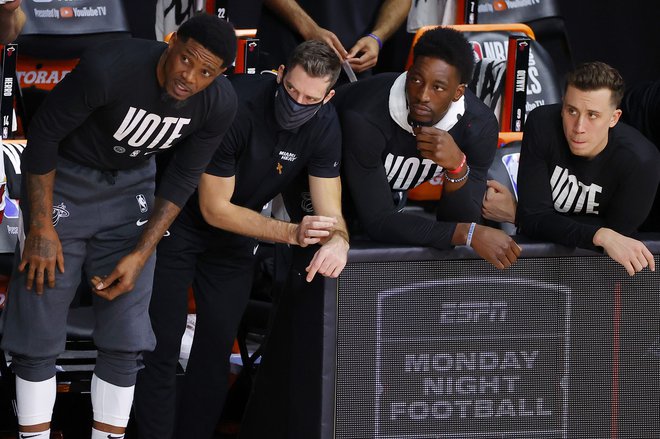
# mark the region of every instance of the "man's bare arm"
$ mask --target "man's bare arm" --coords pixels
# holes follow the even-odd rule
[[[235,183],[235,177],[219,177],[204,173],[200,179],[199,192],[200,209],[206,222],[213,226],[235,233],[256,238],[261,240],[304,246],[318,243],[321,239],[329,236],[337,221],[331,218],[319,216],[305,216],[300,224],[289,223],[266,217],[255,211],[234,204],[230,201],[234,191]]]
[[[264,0],[264,4],[287,23],[290,27],[300,34],[306,40],[315,39],[323,41],[332,47],[341,59],[346,58],[347,52],[336,35],[332,32],[319,26],[300,6],[295,0]]]
[[[381,6],[375,25],[371,33],[377,35],[383,42],[390,38],[403,23],[406,19],[411,8],[412,0],[385,0]]]
[[[24,25],[26,18],[24,13],[20,7],[21,0],[15,0],[0,6],[0,44],[7,44],[13,42],[18,36]]]
[[[381,6],[373,29],[370,33],[376,36],[383,43],[392,36],[405,20],[411,8],[412,0],[385,0]],[[346,57],[355,71],[360,72],[368,69],[374,66],[377,62],[380,50],[380,46],[377,40],[371,36],[362,36],[347,53]]]
[[[306,279],[309,283],[316,273],[329,277],[338,277],[347,262],[347,255],[349,248],[349,237],[347,227],[341,211],[341,181],[339,177],[331,178],[324,178],[309,176],[310,193],[315,212],[326,217],[336,218],[337,223],[329,238],[320,241],[322,246],[315,254],[307,268],[307,275]]]

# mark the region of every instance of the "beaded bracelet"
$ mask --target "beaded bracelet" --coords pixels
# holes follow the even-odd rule
[[[451,174],[455,174],[460,172],[460,171],[466,163],[466,155],[464,154],[461,162],[459,166],[454,169],[450,170],[446,169],[446,172]]]
[[[456,179],[449,177],[448,173],[446,171],[444,174],[444,179],[452,183],[459,183],[467,179],[470,172],[470,167],[466,163],[466,168],[467,170],[465,174],[461,177]]]
[[[378,44],[379,48],[379,50],[382,50],[383,44],[382,40],[376,35],[372,33],[368,33],[366,36],[370,37],[376,40]]]
[[[473,235],[476,225],[475,221],[470,224],[470,227],[467,236],[466,242],[466,246],[470,247]]]

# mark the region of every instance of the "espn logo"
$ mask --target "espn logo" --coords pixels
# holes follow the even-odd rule
[[[73,12],[73,8],[71,7],[61,7],[60,10],[60,17],[63,18],[69,18],[73,17],[74,13]]]

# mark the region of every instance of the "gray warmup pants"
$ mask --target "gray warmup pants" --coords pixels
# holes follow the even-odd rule
[[[42,381],[55,376],[55,359],[65,349],[67,313],[81,279],[81,271],[83,267],[88,277],[109,275],[119,260],[134,248],[153,209],[155,177],[155,161],[151,160],[140,167],[125,171],[105,172],[79,165],[59,157],[53,199],[53,222],[63,248],[65,273],[57,271],[55,288],[44,287],[44,294],[40,296],[26,289],[27,270],[21,274],[17,268],[20,262],[20,251],[17,247],[6,307],[2,315],[3,325],[2,348],[12,354],[12,366],[17,376],[29,381]],[[152,255],[144,267],[132,291],[110,301],[93,295],[95,322],[93,338],[98,350],[95,374],[106,382],[123,387],[134,385],[137,372],[142,366],[141,352],[155,348],[155,339],[151,327],[148,311],[156,255]],[[30,214],[27,196],[24,190],[21,205],[26,233]]]

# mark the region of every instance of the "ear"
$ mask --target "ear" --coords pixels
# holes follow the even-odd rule
[[[459,100],[464,94],[466,86],[466,84],[459,84],[459,85],[456,90],[456,91],[452,100],[455,102]]]
[[[280,65],[277,71],[277,78],[276,80],[279,85],[283,79],[285,67],[284,65]]]
[[[165,37],[165,42],[171,47],[177,40],[177,34],[176,32],[172,32]]]
[[[326,104],[329,100],[330,102],[331,98],[335,95],[335,90],[333,89],[327,93],[325,98],[323,100],[323,104]]]
[[[617,124],[622,114],[622,110],[620,109],[616,109],[612,115],[609,123],[609,127],[612,128]]]

